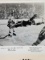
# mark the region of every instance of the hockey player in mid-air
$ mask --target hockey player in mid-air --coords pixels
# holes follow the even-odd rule
[[[15,24],[13,14],[12,12],[9,17],[8,24],[7,25],[9,28],[9,32],[8,36],[12,37],[12,35],[16,36],[14,28],[15,28]]]

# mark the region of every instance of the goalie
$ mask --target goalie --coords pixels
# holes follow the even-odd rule
[[[14,13],[11,13],[8,19],[9,19],[7,26],[9,27],[9,32],[8,36],[12,37],[12,35],[15,35],[16,37],[15,30],[14,31],[15,24],[13,14]]]
[[[33,43],[32,46],[35,46],[36,44],[36,46],[42,42],[45,38],[45,25],[42,30],[40,32],[37,40],[35,40],[37,41]]]

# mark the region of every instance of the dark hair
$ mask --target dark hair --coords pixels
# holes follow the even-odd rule
[[[34,17],[37,17],[37,14],[34,14]]]

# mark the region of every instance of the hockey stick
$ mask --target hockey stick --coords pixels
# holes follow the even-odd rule
[[[3,37],[0,37],[0,39],[4,39],[9,35],[7,35]]]

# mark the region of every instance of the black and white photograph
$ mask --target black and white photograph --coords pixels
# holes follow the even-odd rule
[[[39,3],[34,2],[36,3],[0,3],[0,46],[45,46],[45,3],[42,2],[42,3],[37,2]]]

